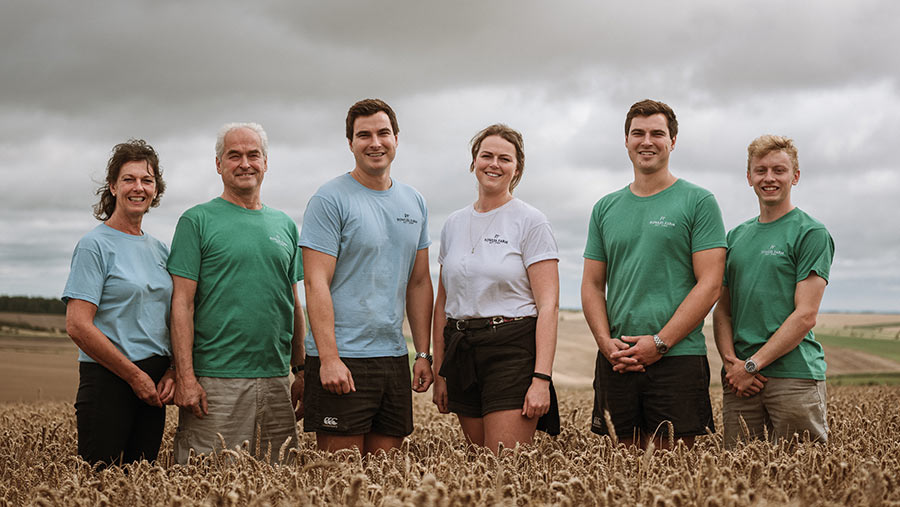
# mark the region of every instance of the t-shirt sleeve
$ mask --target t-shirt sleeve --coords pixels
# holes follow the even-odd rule
[[[300,235],[299,246],[309,248],[335,257],[339,254],[341,238],[341,217],[337,206],[332,202],[319,195],[314,195],[310,200],[304,215],[302,228]]]
[[[550,259],[559,259],[558,246],[554,237],[549,222],[542,222],[533,227],[528,231],[523,239],[522,252],[523,262],[526,268],[537,262]]]
[[[71,262],[70,273],[62,297],[63,302],[68,303],[68,299],[78,299],[86,301],[98,306],[102,295],[106,272],[102,258],[96,244],[80,242],[75,249]]]
[[[601,218],[601,210],[599,201],[594,207],[591,214],[588,231],[585,250],[583,256],[588,259],[604,262],[607,261],[605,249],[604,248],[600,222]]]
[[[291,233],[290,237],[293,239],[296,249],[290,267],[291,272],[293,275],[293,280],[296,282],[302,281],[304,278],[302,259],[302,251],[299,245],[299,236],[296,224],[293,220],[290,221]]]
[[[177,223],[167,264],[167,269],[170,274],[193,280],[198,282],[201,262],[200,234],[196,223],[188,216],[182,215]]]
[[[448,229],[450,225],[451,218],[446,221],[441,231],[440,238],[440,245],[438,257],[438,261],[440,265],[444,265],[444,260],[448,250],[448,240],[449,234]]]
[[[733,229],[727,233],[726,238],[726,243],[729,250],[726,254],[726,268],[723,274],[723,286],[728,286],[728,263],[727,259],[730,252],[730,247],[733,240],[733,236],[735,229]]]
[[[800,241],[797,256],[796,282],[800,282],[808,277],[810,273],[814,272],[828,282],[834,251],[834,241],[826,229],[820,227],[808,231]]]
[[[701,199],[697,205],[694,225],[691,234],[691,252],[695,253],[706,249],[725,247],[727,246],[725,230],[721,212],[713,194],[708,194]]]
[[[428,212],[426,204],[423,197],[419,194],[419,203],[421,208],[423,219],[417,250],[421,250],[430,246],[431,243],[428,230]]]

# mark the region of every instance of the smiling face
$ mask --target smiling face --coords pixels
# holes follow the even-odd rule
[[[221,174],[226,193],[237,195],[246,195],[258,192],[267,168],[267,159],[263,152],[262,143],[258,134],[251,129],[244,127],[229,131],[225,136],[222,157],[216,159],[217,172]]]
[[[758,197],[761,206],[774,207],[784,206],[789,208],[791,204],[790,200],[791,188],[799,182],[800,171],[794,167],[790,156],[782,150],[773,150],[760,157],[752,157],[747,174],[748,182]]]
[[[148,211],[157,193],[156,180],[153,167],[146,161],[129,161],[122,165],[117,180],[110,185],[110,191],[116,200],[115,214],[123,214],[127,216],[141,216]]]
[[[626,138],[626,148],[635,170],[647,174],[651,174],[668,167],[669,154],[675,148],[675,138],[670,136],[665,115],[660,113],[649,116],[635,116],[632,120]]]
[[[355,158],[356,168],[370,176],[379,177],[390,171],[390,166],[395,156],[398,139],[392,128],[390,119],[385,112],[380,111],[372,115],[357,117],[354,122],[352,137],[349,142],[349,146]]]
[[[516,150],[514,145],[499,135],[491,135],[482,140],[473,163],[473,167],[479,186],[479,191],[486,194],[501,194],[510,192],[511,183],[514,177],[519,171],[517,165]]]

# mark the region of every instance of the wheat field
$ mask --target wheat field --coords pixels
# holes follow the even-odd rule
[[[0,505],[441,505],[712,505],[900,505],[900,386],[840,386],[829,389],[830,444],[769,445],[758,441],[726,452],[718,435],[702,437],[692,450],[678,445],[674,450],[646,452],[614,445],[609,437],[598,437],[588,430],[591,406],[591,390],[560,389],[562,434],[554,438],[540,434],[533,445],[503,451],[498,458],[483,449],[467,448],[454,417],[438,415],[426,395],[415,395],[416,430],[400,450],[363,460],[355,450],[328,454],[317,452],[312,435],[303,433],[295,464],[270,466],[239,450],[193,460],[189,466],[173,465],[171,445],[176,416],[171,408],[159,461],[96,471],[76,456],[75,411],[69,402],[0,403]],[[712,391],[717,422],[721,420],[721,394]]]

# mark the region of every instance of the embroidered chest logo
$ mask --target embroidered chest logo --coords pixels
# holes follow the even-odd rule
[[[288,243],[286,242],[276,235],[274,236],[270,236],[269,239],[279,245],[283,247],[289,247]]]
[[[396,220],[397,222],[402,223],[413,225],[417,224],[418,220],[414,218],[413,217],[412,219],[408,213],[404,213],[402,217],[397,217]]]
[[[496,234],[492,237],[485,237],[484,242],[490,245],[495,245],[508,244],[508,240],[501,238],[499,234]]]
[[[785,252],[782,250],[778,250],[774,244],[767,249],[761,250],[761,254],[765,256],[784,256]]]
[[[669,220],[667,220],[665,216],[661,216],[656,220],[651,220],[647,223],[650,225],[656,227],[670,228],[675,227],[675,223]]]

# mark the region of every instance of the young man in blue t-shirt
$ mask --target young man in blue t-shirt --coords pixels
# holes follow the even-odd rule
[[[308,202],[299,243],[303,251],[306,296],[311,335],[305,340],[308,356],[304,397],[307,409],[303,430],[316,432],[319,449],[330,450],[357,447],[363,454],[400,447],[403,438],[412,432],[412,391],[425,392],[433,381],[429,348],[433,294],[428,261],[427,211],[423,197],[414,189],[391,178],[390,171],[398,140],[398,124],[392,108],[381,100],[367,99],[352,105],[346,118],[346,135],[356,163],[354,169],[324,184]],[[401,329],[405,309],[417,354],[411,384],[406,343]]]

